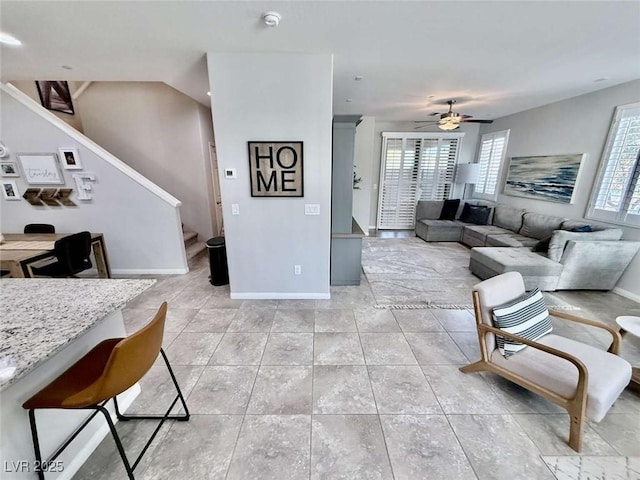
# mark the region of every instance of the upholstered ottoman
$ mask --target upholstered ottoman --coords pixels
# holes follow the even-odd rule
[[[506,272],[513,271],[519,272],[522,276],[527,290],[538,288],[543,291],[552,291],[556,289],[563,265],[534,252],[527,248],[501,247],[476,247],[471,249],[471,254],[469,267],[472,273],[483,280]]]

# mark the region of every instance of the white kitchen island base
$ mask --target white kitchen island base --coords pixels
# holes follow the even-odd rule
[[[71,285],[75,294],[84,289],[85,293],[81,300],[75,301],[65,297],[66,280],[29,279],[25,280],[3,280],[0,284],[3,296],[0,312],[1,325],[0,380],[0,478],[10,480],[37,479],[34,450],[28,414],[22,406],[25,401],[51,382],[102,341],[109,338],[120,338],[126,335],[121,308],[131,299],[154,283],[148,280],[74,280]],[[109,431],[104,415],[98,414],[50,466],[45,475],[46,480],[70,480]],[[85,410],[36,409],[35,414],[43,460],[48,459],[93,411]],[[140,392],[140,387],[136,384],[117,398],[122,412],[129,407]],[[115,423],[114,403],[110,401],[107,406]],[[7,301],[13,295],[22,297],[9,305]],[[47,288],[54,288],[56,293],[50,298],[47,294]]]

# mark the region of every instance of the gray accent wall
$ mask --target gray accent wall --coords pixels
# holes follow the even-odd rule
[[[328,298],[330,254],[332,95],[333,60],[330,54],[254,54],[208,53],[208,63],[219,170],[234,168],[237,174],[235,179],[221,177],[224,223],[232,298]],[[251,197],[247,141],[304,141],[304,197]],[[305,204],[319,204],[320,215],[305,215]],[[302,265],[302,275],[294,275],[294,265]],[[240,215],[232,215],[232,204],[238,205]]]
[[[502,193],[508,169],[504,168],[499,190],[498,202],[532,211],[579,219],[584,218],[599,165],[616,106],[640,101],[640,80],[630,82],[498,119],[493,124],[484,126],[480,129],[480,135],[510,128],[509,141],[506,154],[506,163],[513,156],[545,155],[586,153],[577,181],[573,205],[562,204],[506,195]],[[636,256],[619,281],[617,287],[632,295],[636,300],[640,300],[640,254]],[[640,240],[640,228],[623,227],[623,239]]]

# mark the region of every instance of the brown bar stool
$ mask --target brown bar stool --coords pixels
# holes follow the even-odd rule
[[[164,350],[161,348],[167,308],[168,303],[164,302],[151,322],[137,332],[125,338],[116,338],[104,340],[52,382],[24,403],[23,408],[28,409],[37,465],[47,464],[55,460],[89,422],[100,412],[104,415],[107,422],[130,480],[135,478],[133,472],[166,419],[188,421],[190,416],[187,406]],[[124,415],[119,412],[116,396],[122,393],[139,381],[150,369],[159,353],[161,353],[177,391],[177,395],[164,415]],[[42,461],[36,426],[35,409],[81,409],[96,410],[69,437],[47,461]],[[109,413],[104,405],[113,397],[117,418],[122,421],[145,419],[162,419],[135,461],[130,464]],[[184,415],[168,415],[179,399],[185,411]],[[44,472],[39,469],[38,474],[40,480],[44,480]]]

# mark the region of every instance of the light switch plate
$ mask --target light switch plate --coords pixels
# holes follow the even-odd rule
[[[240,213],[239,208],[239,204],[233,204],[231,205],[232,209],[232,215],[239,215]]]
[[[318,204],[305,204],[305,215],[320,215],[320,205]]]
[[[235,179],[236,177],[236,169],[234,168],[225,168],[224,171],[224,175],[226,179]]]

